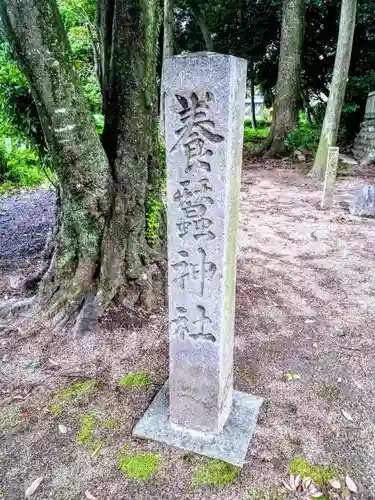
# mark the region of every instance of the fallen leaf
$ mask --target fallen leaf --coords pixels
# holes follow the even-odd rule
[[[21,408],[20,415],[20,416],[24,418],[28,418],[32,416],[33,414],[30,412],[26,410]]]
[[[346,480],[345,480],[347,488],[353,493],[357,493],[358,491],[358,489],[356,485],[352,479],[347,475],[346,476]]]
[[[25,494],[25,498],[30,498],[37,489],[43,480],[43,475],[32,482],[32,484],[26,489]]]
[[[350,500],[351,494],[350,490],[345,486],[342,490],[341,494],[344,499],[345,500]]]
[[[341,484],[337,479],[333,478],[333,479],[328,481],[331,487],[335,489],[341,489]]]
[[[343,410],[341,410],[343,416],[348,420],[352,422],[353,422],[353,418],[351,416],[347,411]]]
[[[96,497],[93,495],[92,494],[89,490],[86,490],[85,493],[86,498],[89,500],[98,500],[97,497]]]
[[[91,456],[94,457],[98,455],[101,450],[102,446],[100,443],[95,449],[93,452]]]
[[[301,377],[298,373],[292,372],[286,372],[285,374],[284,372],[283,379],[288,382],[295,380],[300,380],[301,378]]]
[[[66,426],[65,426],[62,424],[58,424],[59,432],[63,434],[66,434],[67,433],[67,429]]]

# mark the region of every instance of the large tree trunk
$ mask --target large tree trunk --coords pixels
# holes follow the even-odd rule
[[[27,78],[36,103],[49,148],[53,156],[61,192],[61,209],[59,215],[59,225],[49,269],[42,279],[34,304],[52,320],[55,327],[61,327],[70,319],[75,319],[75,333],[79,334],[95,327],[97,319],[115,296],[131,296],[150,306],[153,288],[152,274],[160,255],[153,246],[158,248],[161,207],[161,191],[162,175],[158,166],[155,70],[158,21],[157,16],[157,0],[102,0],[99,4],[98,15],[102,56],[101,75],[103,86],[103,108],[106,112],[102,146],[71,63],[70,49],[55,0],[0,0],[0,12],[6,35]]]
[[[173,0],[164,0],[164,22],[163,45],[163,59],[164,59],[173,55]]]
[[[194,14],[195,19],[201,31],[203,39],[204,39],[205,45],[207,51],[212,52],[214,51],[214,44],[213,39],[206,22],[204,18],[199,11],[195,11]]]
[[[284,0],[283,5],[283,10],[278,75],[275,95],[275,99],[273,115],[273,120],[269,135],[262,147],[262,151],[269,149],[268,156],[275,157],[283,154],[285,149],[284,142],[286,135],[297,126],[298,120],[298,107],[300,95],[300,77],[304,28],[305,4],[305,0]]]
[[[250,86],[251,106],[251,120],[252,128],[255,129],[257,128],[256,114],[255,107],[255,93],[254,72],[254,67],[252,59],[250,62],[250,69],[249,67],[250,73]]]
[[[164,0],[164,20],[163,27],[164,25],[163,38],[163,49],[162,58],[164,64],[165,58],[173,56],[173,4],[174,0]],[[162,68],[160,100],[160,134],[163,141],[165,137],[165,110],[164,93],[163,89],[164,85],[163,80],[163,63]]]
[[[342,0],[339,31],[336,54],[329,96],[322,128],[318,150],[315,159],[310,175],[320,178],[324,178],[328,151],[328,147],[336,145],[342,109],[344,102],[347,82],[351,58],[356,17],[356,12],[357,0]]]

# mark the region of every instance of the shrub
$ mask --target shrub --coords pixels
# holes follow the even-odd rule
[[[262,125],[257,127],[256,129],[252,129],[248,122],[245,122],[244,135],[244,146],[249,149],[255,148],[262,143],[264,139],[268,136],[270,126],[266,125]]]
[[[287,135],[286,140],[286,147],[290,150],[303,149],[311,151],[316,151],[319,143],[320,135],[320,127],[316,125],[302,122],[297,129]]]

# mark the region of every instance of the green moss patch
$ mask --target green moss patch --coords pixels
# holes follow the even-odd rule
[[[333,468],[329,468],[312,464],[307,460],[303,457],[294,457],[289,464],[289,470],[290,474],[300,475],[304,478],[311,478],[316,485],[321,489],[325,489],[328,485],[328,481],[339,475]]]
[[[219,460],[209,460],[204,463],[197,471],[194,478],[194,483],[196,486],[205,485],[211,485],[215,486],[220,487],[226,486],[234,483],[237,478],[240,471],[239,468],[221,461]]]
[[[59,417],[61,414],[61,410],[60,406],[53,404],[55,405],[50,405],[48,408],[49,412],[55,417]]]
[[[76,381],[56,393],[54,399],[59,402],[68,402],[73,401],[78,399],[84,395],[94,391],[97,387],[97,380],[86,380],[84,381]]]
[[[117,419],[107,419],[100,422],[100,427],[101,429],[105,429],[112,430],[117,428],[121,426],[121,420]]]
[[[150,383],[148,374],[144,372],[130,372],[122,377],[119,382],[120,387],[131,388],[146,388],[149,384]]]
[[[94,438],[95,424],[95,420],[93,416],[88,414],[84,414],[86,415],[82,415],[81,420],[80,427],[77,436],[77,442],[86,446],[91,452],[93,456],[98,455],[102,447],[102,444],[100,440]]]
[[[118,467],[128,478],[142,480],[146,480],[152,476],[158,469],[160,460],[159,455],[150,453],[136,454],[131,454],[124,448],[120,453],[118,459]]]

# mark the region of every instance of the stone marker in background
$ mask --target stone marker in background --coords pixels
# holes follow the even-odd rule
[[[375,217],[375,186],[364,186],[357,194],[354,198],[352,203],[350,207],[350,213],[353,215],[367,217]]]
[[[326,171],[321,204],[321,209],[331,208],[333,203],[333,197],[337,174],[338,163],[339,155],[339,147],[329,147],[328,150]]]
[[[255,425],[261,402],[260,398],[233,390],[233,334],[235,299],[236,246],[242,154],[245,92],[246,84],[246,61],[235,57],[211,53],[199,53],[167,58],[164,69],[164,88],[166,123],[166,141],[168,176],[168,242],[170,366],[169,381],[159,393],[133,432],[134,436],[154,439],[185,449],[242,466]]]

